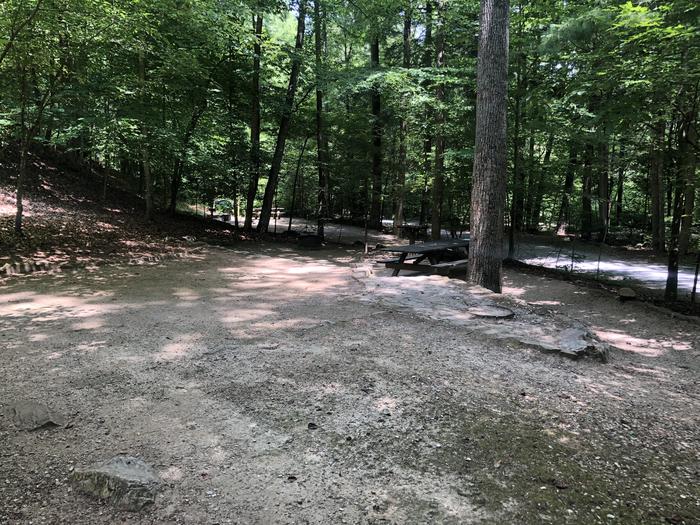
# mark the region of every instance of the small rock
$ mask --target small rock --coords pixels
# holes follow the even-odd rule
[[[620,301],[624,302],[634,300],[638,297],[636,293],[633,289],[626,287],[620,288],[618,292]]]
[[[46,428],[64,426],[66,424],[64,416],[57,412],[53,411],[43,404],[32,402],[22,402],[16,404],[10,408],[9,414],[16,426],[24,430],[31,431]]]
[[[121,509],[131,511],[138,511],[155,501],[155,497],[159,484],[159,479],[155,471],[148,465],[140,459],[129,456],[116,456],[106,462],[83,469],[76,469],[71,475],[71,481],[83,492],[91,496],[108,501],[115,506]]]
[[[514,312],[506,308],[501,307],[489,306],[480,306],[468,308],[468,313],[477,317],[485,318],[508,319],[514,317]]]
[[[308,429],[310,430],[314,430],[318,429],[318,425],[317,424],[313,422],[309,422],[308,425]]]

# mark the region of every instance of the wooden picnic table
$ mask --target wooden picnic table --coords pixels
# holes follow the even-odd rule
[[[466,266],[469,243],[469,239],[451,239],[382,248],[382,251],[399,254],[399,260],[385,261],[386,268],[393,269],[393,277],[398,276],[401,270],[406,270],[443,275],[449,275],[450,271],[459,266]],[[411,263],[405,263],[408,255],[415,255]],[[454,260],[455,255],[463,255],[462,259]],[[427,259],[430,265],[420,264]],[[452,260],[442,262],[448,258]]]

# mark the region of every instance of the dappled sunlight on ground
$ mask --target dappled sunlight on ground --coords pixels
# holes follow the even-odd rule
[[[670,338],[660,340],[652,338],[648,339],[634,336],[621,330],[607,330],[594,327],[593,330],[596,336],[602,340],[621,350],[636,353],[650,357],[657,357],[669,351],[681,351],[692,350],[692,343],[688,341],[683,341]]]

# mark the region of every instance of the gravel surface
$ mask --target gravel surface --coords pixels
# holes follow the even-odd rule
[[[540,328],[569,321],[613,345],[609,365],[590,358],[574,361],[545,353],[448,317],[441,319],[428,315],[419,293],[397,303],[373,297],[368,282],[385,274],[372,275],[355,251],[332,250],[303,253],[279,246],[242,244],[237,250],[211,248],[186,260],[133,268],[110,266],[91,271],[31,276],[0,284],[0,523],[140,524],[155,523],[630,523],[700,523],[698,325],[669,317],[634,302],[622,304],[605,293],[526,274],[508,272],[506,293],[516,312],[524,311]],[[69,481],[72,470],[104,461],[118,454],[136,456],[155,468],[163,483],[154,505],[140,513],[125,513],[78,493]],[[20,401],[45,403],[68,418],[65,426],[30,432],[16,428],[6,410]],[[412,277],[394,279],[397,294],[416,286]],[[453,284],[437,280],[430,283],[440,293]],[[498,325],[509,332],[509,319]]]

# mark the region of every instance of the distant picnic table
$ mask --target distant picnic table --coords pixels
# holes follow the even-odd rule
[[[405,270],[431,274],[448,276],[461,269],[467,270],[469,239],[451,239],[382,248],[381,251],[399,254],[399,259],[384,261],[385,267],[393,270],[392,276],[397,277],[401,270]],[[427,260],[428,264],[422,264]]]

